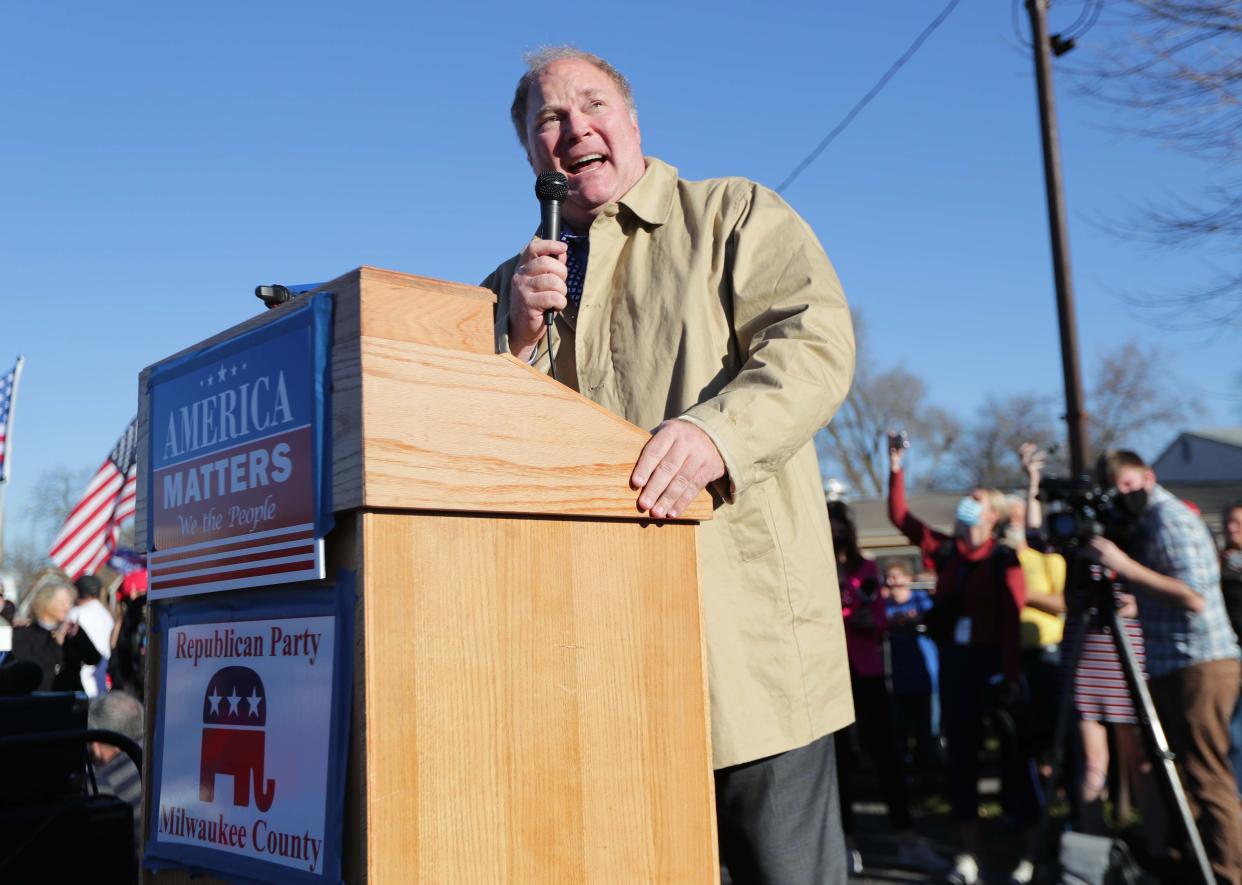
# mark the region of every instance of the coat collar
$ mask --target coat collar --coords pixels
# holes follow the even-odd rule
[[[643,177],[618,202],[627,208],[644,223],[655,226],[662,225],[669,219],[676,190],[677,169],[654,157],[645,157],[647,167]]]

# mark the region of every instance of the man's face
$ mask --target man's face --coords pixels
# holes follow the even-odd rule
[[[580,230],[585,229],[603,205],[619,200],[645,173],[639,129],[622,94],[609,77],[593,65],[581,59],[562,59],[549,64],[539,77],[528,98],[526,126],[529,159],[535,172],[560,171],[568,178],[568,196],[563,211],[569,223]]]
[[[1151,470],[1131,466],[1122,468],[1116,473],[1115,484],[1117,491],[1123,494],[1141,489],[1151,491],[1155,483],[1155,475]]]
[[[1230,547],[1234,549],[1242,549],[1242,507],[1238,507],[1230,510],[1225,522],[1225,533],[1226,539]]]

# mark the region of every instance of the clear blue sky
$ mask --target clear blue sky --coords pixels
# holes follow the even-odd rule
[[[38,475],[54,467],[95,468],[136,411],[137,375],[144,366],[257,312],[254,284],[328,279],[362,263],[473,283],[519,247],[536,223],[531,176],[506,117],[523,50],[568,41],[609,58],[633,80],[646,152],[670,161],[688,178],[738,174],[775,186],[863,94],[941,7],[941,2],[894,0],[888,3],[386,4],[254,3],[8,4],[0,19],[0,364],[28,357],[18,408],[6,536],[24,538],[23,513]],[[987,393],[1061,389],[1031,62],[1011,32],[1009,3],[966,0],[916,57],[785,195],[815,228],[872,331],[872,355],[882,364],[902,361],[925,377],[935,402],[969,413]],[[1238,401],[1227,397],[1242,364],[1236,337],[1168,332],[1129,315],[1116,293],[1135,286],[1170,287],[1205,278],[1214,256],[1185,256],[1119,242],[1097,225],[1150,198],[1187,192],[1210,177],[1208,168],[1118,130],[1126,122],[1073,94],[1063,83],[1059,93],[1083,349],[1088,352],[1134,338],[1166,347],[1168,370],[1208,405],[1203,424],[1238,423]],[[1096,50],[1097,30],[1068,59]]]

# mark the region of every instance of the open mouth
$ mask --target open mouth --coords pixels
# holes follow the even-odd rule
[[[569,164],[568,171],[572,174],[579,174],[602,166],[606,159],[604,155],[596,153],[581,157]]]

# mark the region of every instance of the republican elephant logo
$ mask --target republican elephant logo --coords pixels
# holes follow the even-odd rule
[[[216,775],[231,774],[233,781],[233,805],[249,806],[252,781],[256,805],[261,812],[268,811],[274,799],[275,781],[265,777],[265,732],[267,703],[263,683],[258,673],[248,667],[231,666],[220,669],[211,679],[204,698],[200,774],[200,799],[205,802],[213,801]]]

